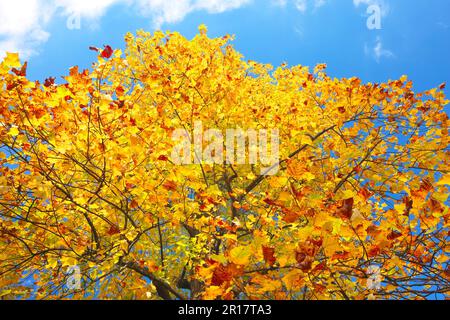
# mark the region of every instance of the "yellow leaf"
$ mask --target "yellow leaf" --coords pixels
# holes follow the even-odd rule
[[[48,259],[47,268],[54,269],[58,266],[58,259],[52,257]]]
[[[280,201],[288,201],[292,199],[292,195],[288,192],[284,192],[284,191],[280,193],[279,198]]]
[[[203,297],[204,300],[215,300],[215,299],[223,294],[223,289],[217,286],[211,286],[206,289],[204,294]]]
[[[345,190],[343,193],[336,197],[336,200],[343,200],[352,198],[356,196],[356,192],[353,190]]]
[[[302,136],[301,140],[301,144],[306,145],[313,145],[313,142],[310,136],[305,135],[303,136]]]
[[[317,177],[312,173],[310,172],[306,172],[302,174],[301,174],[300,178],[307,181],[308,182],[313,180]]]
[[[4,290],[0,292],[0,297],[6,296],[7,295],[11,293],[13,291],[9,290]]]
[[[300,270],[294,269],[287,274],[281,279],[288,290],[298,289],[303,283],[302,273]]]
[[[263,281],[261,287],[261,291],[265,292],[269,292],[274,291],[281,289],[282,285],[282,283],[281,282],[277,280],[265,279],[265,281]]]
[[[73,266],[77,264],[77,260],[71,257],[63,257],[62,256],[61,261],[63,267],[66,266]]]
[[[333,237],[325,237],[323,242],[324,252],[327,257],[330,257],[336,253],[334,252],[340,251],[341,249],[337,239]]]
[[[206,25],[205,24],[201,24],[198,29],[201,34],[204,35],[207,33],[208,29]]]
[[[230,240],[237,241],[237,235],[235,234],[227,234],[222,237]]]
[[[21,64],[19,58],[19,54],[17,53],[11,53],[7,52],[6,55],[6,57],[3,62],[7,67],[13,68],[17,68],[21,66]]]
[[[449,197],[449,194],[447,193],[441,193],[437,192],[433,194],[433,198],[438,201],[442,203],[445,203]]]
[[[19,132],[18,128],[17,127],[13,127],[9,130],[8,135],[9,135],[13,137],[14,137],[18,136]]]
[[[399,203],[401,204],[395,204],[394,207],[395,211],[397,211],[397,213],[402,214],[404,213],[406,209],[406,205],[403,203]]]
[[[226,264],[228,262],[226,258],[222,255],[212,255],[210,258],[215,261],[219,262],[223,264]]]
[[[449,257],[444,254],[441,255],[437,258],[436,259],[437,262],[442,264],[446,263],[449,259]]]
[[[246,178],[250,180],[254,180],[256,177],[256,175],[252,172],[248,174]]]
[[[249,247],[242,246],[234,248],[230,251],[229,256],[230,261],[236,264],[242,265],[246,265],[249,264],[250,260],[251,253]]]
[[[288,178],[286,177],[273,177],[267,181],[269,182],[269,183],[271,187],[276,188],[284,187],[287,183],[288,182]]]
[[[436,184],[439,186],[445,185],[449,185],[450,187],[450,174],[447,174],[442,177],[442,179]]]

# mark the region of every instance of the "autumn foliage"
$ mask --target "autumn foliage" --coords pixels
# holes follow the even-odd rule
[[[325,65],[318,65],[314,70],[301,66],[272,66],[246,60],[230,44],[231,37],[210,39],[202,26],[198,35],[190,41],[177,33],[143,32],[127,35],[125,52],[107,46],[97,50],[98,60],[89,71],[73,67],[60,85],[53,77],[41,82],[27,80],[26,69],[15,54],[8,54],[0,66],[0,296],[4,298],[143,299],[390,299],[446,297],[450,292],[450,270],[448,265],[450,157],[448,123],[444,86],[417,94],[407,77],[384,83],[364,83],[358,78],[332,79],[325,72]],[[174,165],[170,157],[174,144],[170,134],[180,127],[191,133],[195,120],[210,128],[280,129],[280,172],[274,176],[260,176],[259,165],[206,164]],[[68,266],[80,266],[81,288],[67,291]],[[368,286],[371,265],[379,267],[380,287]]]

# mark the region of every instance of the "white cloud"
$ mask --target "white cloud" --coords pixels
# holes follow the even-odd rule
[[[381,37],[377,37],[375,43],[371,46],[370,46],[366,44],[364,49],[366,55],[373,57],[376,61],[378,63],[380,62],[382,58],[391,58],[395,57],[394,53],[390,50],[384,48],[384,45],[382,40]]]
[[[165,23],[174,23],[179,22],[184,19],[186,15],[195,11],[206,11],[213,14],[220,13],[230,10],[236,9],[251,2],[251,0],[174,0],[170,1],[164,0],[137,0],[139,8],[144,15],[152,17],[156,28],[160,27]]]
[[[78,14],[86,18],[96,19],[104,15],[108,8],[115,4],[122,3],[131,3],[131,1],[123,0],[54,0],[54,7],[62,9],[64,15]]]
[[[104,15],[110,7],[118,4],[135,7],[140,15],[152,18],[155,27],[160,27],[165,23],[172,23],[179,22],[184,19],[186,15],[195,11],[206,11],[210,13],[219,13],[238,8],[253,0],[0,0],[0,58],[8,51],[21,53],[22,58],[27,58],[38,53],[39,46],[46,42],[50,36],[46,29],[50,21],[56,17],[78,17],[93,23]]]
[[[40,0],[25,0],[7,1],[0,0],[0,55],[2,51],[21,51],[26,55],[30,55],[34,53],[33,47],[38,44],[47,41],[49,35],[42,27],[50,18],[52,9],[46,6],[41,6]]]

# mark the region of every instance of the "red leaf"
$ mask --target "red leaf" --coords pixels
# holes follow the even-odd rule
[[[332,258],[332,259],[336,259],[337,261],[337,259],[344,260],[349,258],[350,257],[350,253],[346,251],[342,251],[344,252],[339,252],[333,255]]]
[[[370,257],[374,257],[380,254],[381,253],[381,249],[377,246],[375,246],[368,251],[368,256]]]
[[[313,245],[318,248],[322,247],[323,243],[323,242],[322,238],[317,238],[319,239],[312,239],[310,240]]]
[[[167,156],[163,155],[162,155],[158,157],[158,160],[161,161],[168,161],[169,159]]]
[[[339,206],[336,212],[338,216],[343,217],[341,218],[349,219],[351,218],[353,213],[353,209],[354,199],[352,198],[344,200],[343,199],[341,206]]]
[[[214,286],[220,286],[225,283],[230,282],[233,278],[235,276],[241,273],[234,264],[230,264],[226,266],[220,264],[214,271],[212,278],[211,283]]]
[[[109,59],[112,55],[114,51],[113,50],[108,44],[103,51],[102,50],[101,56],[106,59]]]
[[[275,254],[275,249],[270,247],[267,247],[263,246],[262,249],[265,262],[271,266],[273,266],[274,265],[276,261]]]
[[[428,192],[434,190],[434,188],[431,182],[428,178],[426,178],[421,182],[420,189],[421,191],[425,191]]]
[[[283,207],[283,206],[280,202],[272,200],[268,198],[267,198],[263,200],[266,204],[271,205],[269,206]]]
[[[307,256],[306,254],[302,252],[296,251],[295,256],[296,261],[299,263],[303,263],[305,260]]]
[[[431,211],[434,213],[436,212],[441,213],[445,210],[444,209],[441,205],[440,202],[432,198],[429,201]]]
[[[27,62],[25,62],[21,68],[20,70],[19,70],[15,68],[12,69],[12,72],[16,74],[17,76],[21,76],[25,77],[26,75],[27,66]]]
[[[12,82],[14,83],[7,84],[6,90],[7,89],[9,91],[13,90],[15,88],[20,84],[16,82]]]
[[[315,272],[325,270],[326,266],[326,262],[323,262],[319,264],[311,271]]]
[[[407,196],[403,198],[403,202],[405,205],[405,210],[403,214],[403,215],[408,216],[410,215],[410,212],[413,207],[413,200],[409,197]]]
[[[327,287],[323,285],[318,283],[314,283],[313,286],[314,286],[314,290],[317,292],[322,293],[327,289]]]
[[[108,231],[107,234],[111,236],[121,233],[120,232],[119,226],[118,228],[116,225],[112,225]]]
[[[446,87],[446,83],[442,83],[439,87],[440,90],[444,90]]]
[[[119,96],[123,96],[125,92],[124,88],[122,86],[118,86],[115,91],[118,97]]]
[[[45,87],[49,87],[55,84],[55,80],[57,80],[53,77],[51,77],[46,79],[45,80],[44,85]]]
[[[320,250],[322,244],[322,239],[309,239],[305,242],[300,244],[298,248],[296,249],[295,254],[295,258],[297,262],[300,269],[305,272],[311,270],[315,257]]]
[[[130,208],[133,209],[135,209],[139,207],[139,205],[137,201],[136,200],[132,200],[130,204]]]
[[[372,225],[368,227],[367,226],[366,232],[367,232],[369,236],[376,237],[381,231],[378,230],[377,226],[373,225]]]
[[[296,252],[296,256],[295,256],[297,263],[298,261],[298,266],[301,270],[305,272],[311,270],[312,264],[314,260],[314,258],[305,254],[305,253],[300,252]]]
[[[391,241],[396,239],[402,236],[402,233],[398,231],[392,231],[387,237],[387,239]]]

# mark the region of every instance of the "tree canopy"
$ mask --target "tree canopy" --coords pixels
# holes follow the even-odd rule
[[[313,68],[283,65],[278,67],[246,60],[231,45],[232,37],[209,38],[203,25],[191,41],[178,33],[140,32],[125,35],[126,49],[92,48],[100,55],[89,71],[74,66],[61,84],[49,77],[43,83],[26,79],[27,65],[21,63],[17,54],[9,53],[0,66],[0,296],[4,298],[143,299],[421,299],[449,296],[450,270],[448,265],[450,157],[445,85],[417,94],[407,77],[382,83],[364,83],[357,77],[339,79],[328,77],[324,63]],[[173,161],[173,133],[181,128],[192,142],[195,123],[200,121],[205,129],[279,130],[279,171],[274,175],[263,175],[262,164],[211,163],[204,161],[182,165]],[[66,287],[74,265],[80,273],[80,286],[70,290]],[[247,157],[252,149],[250,144],[244,153]]]

